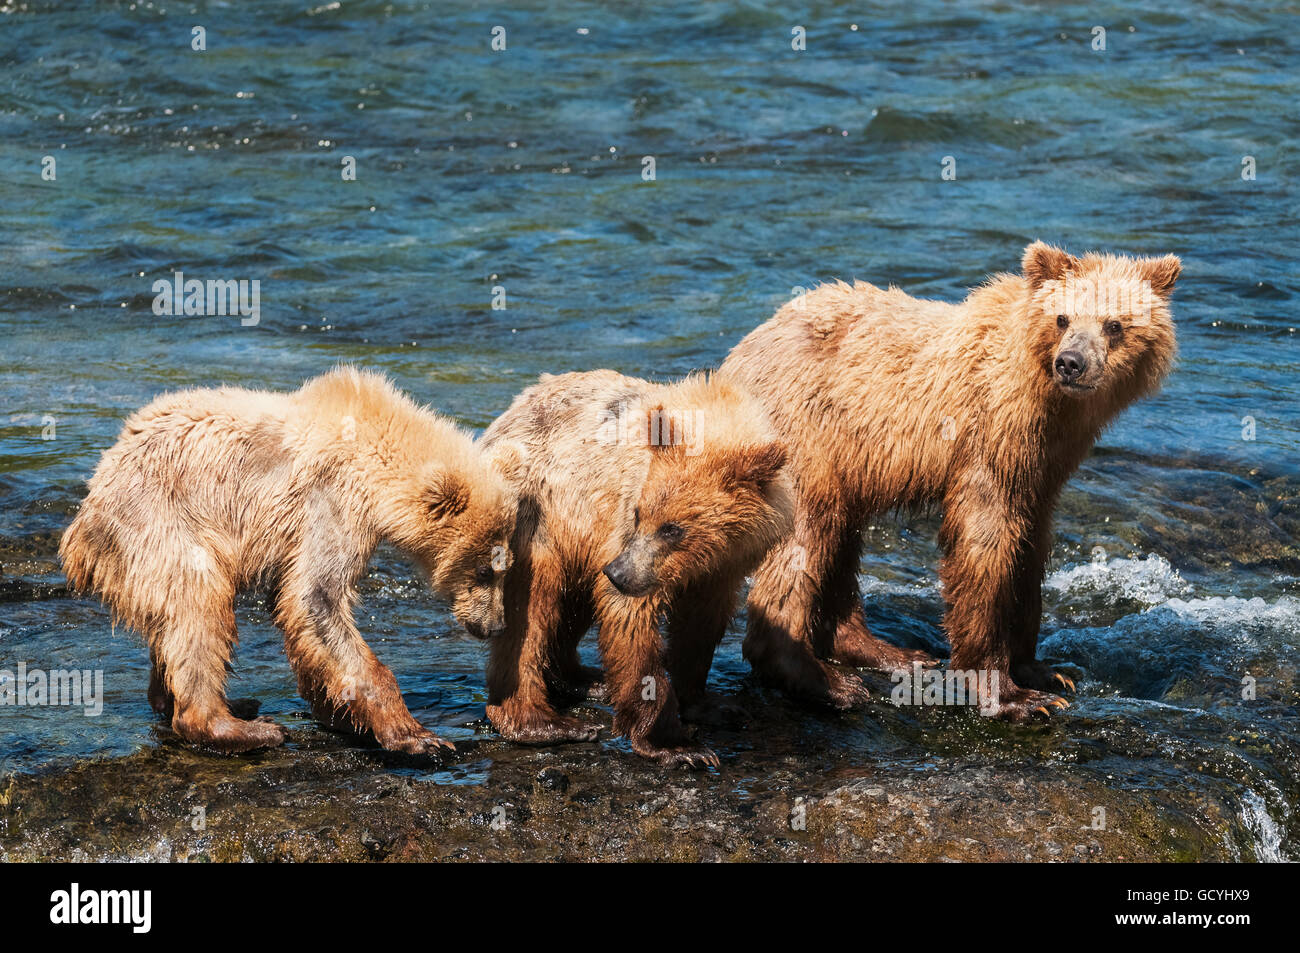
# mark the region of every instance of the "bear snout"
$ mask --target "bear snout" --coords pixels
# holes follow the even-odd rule
[[[625,551],[605,566],[602,571],[609,580],[621,594],[631,596],[644,595],[652,586],[652,580],[645,574],[640,573],[630,555]]]
[[[478,619],[462,619],[462,624],[466,632],[476,640],[485,641],[501,636],[505,633],[507,626],[503,618],[491,619],[485,622]]]
[[[1087,371],[1087,361],[1084,355],[1078,350],[1069,349],[1059,352],[1054,363],[1054,368],[1057,379],[1062,383],[1074,386]]]

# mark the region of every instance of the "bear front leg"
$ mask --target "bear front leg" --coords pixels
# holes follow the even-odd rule
[[[811,524],[802,507],[796,518],[796,530],[792,536],[772,549],[754,575],[748,598],[748,625],[742,653],[760,679],[794,696],[837,709],[847,709],[864,704],[870,699],[866,687],[858,677],[818,658],[813,640],[820,595],[830,566],[832,537]]]
[[[748,713],[740,706],[707,691],[707,679],[716,650],[734,613],[737,593],[741,580],[710,578],[693,583],[675,597],[668,615],[666,667],[679,702],[681,719],[686,722],[733,726],[742,725],[748,720]]]
[[[1037,659],[1037,645],[1042,613],[1042,599],[1041,586],[1051,546],[1050,529],[1050,513],[1036,522],[1028,543],[1022,546],[1015,570],[1015,595],[1009,619],[1011,674],[1018,686],[1044,691],[1076,690],[1072,679],[1055,671]]]
[[[940,538],[945,554],[941,567],[944,594],[949,606],[943,623],[952,647],[950,666],[954,670],[986,673],[980,684],[997,687],[979,699],[981,710],[1015,722],[1069,705],[1061,698],[1017,684],[1012,676],[1010,633],[1008,628],[1019,587],[1022,545],[1028,527],[1011,506],[1006,504],[987,471],[979,471],[956,483],[948,496]]]
[[[680,721],[678,699],[665,669],[664,648],[658,629],[659,607],[654,599],[623,597],[609,584],[605,583],[597,594],[597,618],[599,626],[599,640],[614,717],[615,731],[630,740],[634,752],[664,765],[692,768],[718,767],[719,761],[714,751],[691,742]]]
[[[548,678],[555,656],[566,653],[576,655],[576,646],[558,646],[564,592],[571,586],[557,557],[543,546],[528,547],[527,543],[519,547],[505,582],[506,631],[492,640],[487,679],[489,699],[487,715],[494,728],[506,739],[527,744],[548,744],[595,741],[599,726],[557,714],[549,699]]]
[[[356,601],[355,583],[369,558],[370,546],[346,531],[340,521],[327,518],[333,510],[329,510],[308,523],[310,535],[303,543],[296,561],[280,580],[277,620],[285,635],[286,654],[298,678],[300,694],[309,702],[316,718],[328,727],[371,735],[383,748],[414,754],[434,753],[441,748],[454,749],[454,745],[425,728],[409,713],[393,673],[379,661],[356,628],[351,610]]]

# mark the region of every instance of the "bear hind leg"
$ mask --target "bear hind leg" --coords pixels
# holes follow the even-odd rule
[[[936,661],[924,651],[901,648],[883,640],[871,633],[866,623],[858,581],[858,572],[862,545],[860,536],[856,531],[845,535],[832,559],[820,599],[820,624],[825,631],[815,640],[825,646],[824,654],[843,665],[887,671],[906,670],[916,661],[928,666]]]
[[[170,717],[173,731],[183,740],[231,754],[278,746],[286,740],[285,730],[269,719],[246,720],[233,716],[225,697],[224,687],[232,649],[236,641],[232,593],[205,601],[185,599],[186,616],[174,618],[152,641],[151,703]]]
[[[827,566],[826,541],[810,530],[801,514],[796,517],[797,533],[771,550],[754,575],[748,598],[748,625],[742,653],[760,679],[798,698],[837,709],[848,709],[867,703],[870,695],[859,677],[818,658],[814,644],[814,615],[818,607],[819,593]]]
[[[609,699],[601,668],[581,664],[577,647],[594,622],[594,609],[589,593],[571,588],[563,595],[558,617],[559,623],[555,639],[554,657],[548,667],[548,688],[554,695],[580,701],[603,703]]]

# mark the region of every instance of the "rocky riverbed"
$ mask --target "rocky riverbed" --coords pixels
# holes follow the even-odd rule
[[[1262,800],[1228,773],[1190,764],[1155,784],[1150,770],[1134,777],[1131,759],[1162,759],[1158,744],[1113,718],[1068,714],[1053,723],[1015,728],[988,723],[969,713],[904,713],[882,702],[868,715],[807,716],[754,691],[746,700],[758,714],[746,729],[709,731],[724,760],[717,772],[665,772],[606,742],[543,749],[512,746],[483,733],[441,762],[382,752],[295,717],[288,747],[235,758],[208,755],[179,744],[160,726],[158,741],[128,756],[86,760],[0,780],[0,859],[211,861],[623,860],[1184,861],[1277,859],[1281,837]],[[867,721],[880,761],[817,740],[859,730],[841,723]],[[1242,737],[1242,746],[1294,759],[1295,748]],[[934,753],[899,751],[924,737],[934,743]]]

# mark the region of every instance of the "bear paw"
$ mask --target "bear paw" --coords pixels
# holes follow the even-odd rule
[[[919,662],[925,667],[931,667],[938,664],[936,660],[924,651],[899,647],[875,637],[862,625],[852,619],[843,621],[837,628],[830,657],[843,665],[887,671],[910,669],[914,662]]]
[[[1038,718],[1048,718],[1057,711],[1070,707],[1070,703],[1064,699],[1049,693],[1024,689],[1013,686],[1011,690],[1002,692],[998,700],[998,707],[994,716],[1000,719],[1015,722],[1022,722]]]
[[[455,745],[451,742],[441,738],[426,729],[419,728],[393,732],[382,737],[377,735],[376,740],[385,749],[415,755],[439,754],[444,750],[455,751]]]
[[[251,720],[246,720],[227,715],[196,724],[179,717],[173,719],[173,728],[179,736],[189,742],[205,746],[227,754],[233,754],[280,746],[285,742],[287,735],[285,729],[266,716]]]
[[[1076,691],[1075,683],[1072,679],[1052,669],[1041,661],[1035,659],[1029,662],[1016,664],[1012,668],[1011,675],[1018,686],[1045,692]]]
[[[588,742],[597,741],[599,725],[583,722],[575,718],[560,716],[551,716],[544,719],[530,719],[526,721],[508,718],[502,706],[488,706],[488,718],[502,737],[517,743],[541,745]]]
[[[869,702],[870,694],[865,684],[857,676],[841,673],[832,666],[823,665],[824,685],[809,685],[801,694],[810,699],[838,710],[846,710],[863,706]]]
[[[711,750],[702,746],[686,745],[660,746],[647,742],[633,742],[633,749],[638,755],[654,760],[664,767],[700,770],[719,767],[720,763],[718,756]]]

